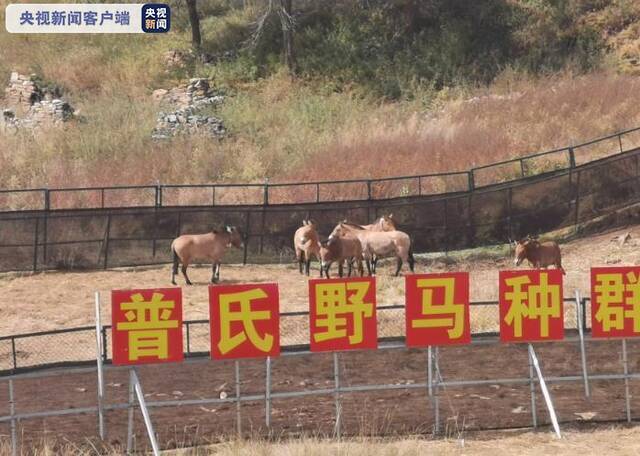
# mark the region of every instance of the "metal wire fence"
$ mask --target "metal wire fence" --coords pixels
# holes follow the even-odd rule
[[[45,366],[66,365],[74,365],[85,362],[95,361],[95,326],[84,326],[82,327],[0,337],[0,374],[23,372],[41,368]],[[280,313],[281,346],[292,348],[307,346],[310,340],[308,311]],[[499,331],[499,318],[498,303],[493,301],[471,303],[470,310],[471,334],[476,335],[496,335]],[[404,305],[377,306],[378,336],[381,340],[400,340],[404,338],[405,330]],[[185,354],[189,356],[208,354],[210,345],[209,320],[189,320],[183,322],[183,343]],[[564,308],[565,328],[576,329],[577,317],[575,299],[566,298]],[[111,326],[105,325],[102,330],[103,361],[111,360]],[[581,304],[584,309],[586,300],[584,299]],[[584,323],[589,324],[590,318]]]
[[[468,172],[371,180],[283,184],[217,185],[169,185],[80,189],[0,190],[0,271],[38,270],[79,268],[92,269],[165,263],[170,261],[170,243],[178,234],[207,232],[226,223],[235,225],[246,235],[245,250],[229,252],[226,262],[260,263],[289,262],[293,257],[292,236],[304,218],[313,218],[318,224],[320,233],[326,236],[340,219],[367,223],[383,214],[393,213],[401,229],[411,235],[415,253],[447,251],[506,242],[510,239],[578,226],[640,201],[640,129],[634,129],[581,145],[534,155],[474,169]],[[39,201],[32,206],[16,202],[21,198]]]

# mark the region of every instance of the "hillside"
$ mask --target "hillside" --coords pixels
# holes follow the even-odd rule
[[[190,51],[191,31],[184,2],[173,1],[173,31],[166,36],[21,36],[0,32],[0,84],[4,86],[11,72],[35,73],[42,82],[56,87],[76,109],[76,117],[61,128],[48,128],[38,132],[0,133],[0,188],[135,184],[157,182],[180,183],[373,177],[457,170],[590,139],[611,132],[639,125],[640,5],[632,0],[572,0],[549,2],[530,0],[453,1],[371,0],[358,3],[334,0],[323,3],[294,0],[296,75],[291,77],[282,57],[282,34],[276,13],[265,15],[267,1],[198,0],[203,45],[197,54]],[[206,77],[225,101],[202,111],[222,119],[229,134],[217,141],[203,135],[177,136],[164,141],[150,138],[160,107],[151,94],[156,89],[170,89],[193,77]],[[254,34],[260,18],[265,18],[261,36]],[[0,22],[8,1],[1,0]]]

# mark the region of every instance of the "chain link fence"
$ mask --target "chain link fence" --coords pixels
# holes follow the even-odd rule
[[[44,366],[67,365],[75,365],[95,361],[96,353],[95,326],[85,326],[76,328],[0,337],[0,374],[30,371]],[[305,311],[280,313],[280,334],[281,346],[290,349],[301,349],[307,347],[310,339],[309,328],[309,313]],[[471,333],[476,336],[497,335],[499,331],[499,315],[498,302],[483,302],[471,303],[470,310]],[[405,330],[405,314],[403,305],[377,306],[378,336],[380,340],[404,340]],[[186,356],[208,355],[210,347],[209,320],[192,320],[183,322],[183,345]],[[575,329],[577,324],[575,299],[564,299],[564,323],[566,329]],[[111,360],[111,327],[107,325],[102,330],[103,361]],[[583,299],[581,303],[583,310],[588,299]],[[584,320],[590,327],[590,317]]]
[[[384,214],[393,213],[401,229],[412,237],[414,253],[440,252],[501,243],[517,238],[580,225],[640,201],[640,129],[635,129],[585,144],[473,169],[469,172],[358,181],[319,182],[301,184],[201,185],[184,185],[83,189],[0,191],[0,272],[11,271],[82,268],[93,269],[166,263],[170,261],[170,242],[180,234],[208,232],[225,224],[235,224],[246,237],[244,250],[229,252],[228,262],[272,263],[289,262],[293,256],[292,235],[306,217],[317,221],[321,235],[327,235],[338,221],[345,219],[359,223],[367,223]],[[44,199],[33,206],[28,205],[36,194]],[[25,203],[18,204],[16,199],[26,198]],[[605,158],[589,161],[604,154]]]

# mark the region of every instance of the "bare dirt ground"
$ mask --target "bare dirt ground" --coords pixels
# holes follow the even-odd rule
[[[94,293],[99,290],[102,295],[102,314],[105,322],[110,321],[110,289],[164,287],[170,286],[170,266],[85,272],[50,272],[28,275],[0,274],[0,336],[94,324]],[[572,296],[575,289],[580,289],[584,297],[589,295],[589,268],[593,265],[640,265],[640,226],[637,225],[587,238],[579,239],[562,245],[563,263],[567,273],[564,284],[566,297]],[[497,300],[498,271],[513,268],[512,258],[506,253],[501,256],[481,250],[459,254],[419,259],[415,272],[470,271],[471,301]],[[292,263],[288,265],[223,265],[221,269],[221,283],[277,282],[279,286],[281,312],[300,310],[308,310],[308,291],[307,278],[298,274],[297,265]],[[187,288],[181,276],[178,282],[183,288],[183,311],[185,320],[208,318],[208,303],[207,286],[211,273],[208,267],[190,268],[190,277],[195,285]],[[404,304],[404,279],[393,277],[394,265],[388,262],[379,271],[377,278],[377,305]],[[630,232],[630,239],[622,246],[616,238]],[[317,277],[319,273],[315,262],[311,275]]]

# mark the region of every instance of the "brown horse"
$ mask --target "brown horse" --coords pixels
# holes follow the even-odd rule
[[[358,238],[354,236],[347,235],[343,237],[335,236],[330,238],[325,242],[321,244],[320,254],[321,260],[321,269],[320,273],[322,277],[324,271],[326,278],[330,277],[329,273],[330,267],[333,262],[338,262],[339,277],[343,277],[343,264],[346,259],[348,266],[348,275],[351,276],[352,265],[351,261],[355,258],[360,276],[363,276],[362,255],[362,245]]]
[[[555,241],[540,242],[533,238],[529,237],[514,243],[515,249],[514,265],[518,266],[526,259],[533,268],[546,268],[552,264],[564,274],[566,273],[561,264],[561,254],[559,246]]]
[[[339,223],[332,232],[328,239],[335,237],[356,236],[360,242],[362,247],[362,255],[366,262],[369,275],[375,275],[378,257],[395,256],[397,259],[397,267],[395,275],[398,276],[404,262],[408,262],[411,271],[413,272],[415,262],[413,256],[410,237],[406,233],[397,230],[391,231],[373,231],[365,230],[360,227],[351,224]]]
[[[303,265],[307,277],[310,273],[310,267],[311,257],[314,256],[320,261],[320,246],[319,237],[317,232],[316,225],[312,220],[303,220],[303,226],[297,229],[294,235],[294,247],[297,261],[299,264],[299,270],[302,275],[303,271]]]
[[[171,283],[176,285],[175,277],[178,272],[178,267],[181,262],[183,264],[181,270],[188,286],[192,284],[187,275],[187,267],[192,261],[197,259],[204,260],[210,260],[212,263],[212,272],[211,283],[219,282],[220,270],[220,261],[229,247],[234,246],[241,249],[244,245],[242,235],[234,226],[225,226],[224,232],[213,231],[205,234],[192,234],[182,235],[172,241],[171,248],[173,256],[173,265]]]

